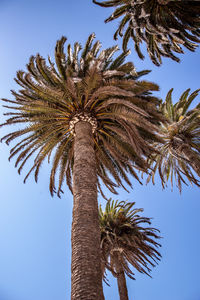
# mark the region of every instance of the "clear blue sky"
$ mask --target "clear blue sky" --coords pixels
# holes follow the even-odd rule
[[[67,188],[62,198],[51,198],[48,188],[49,180],[49,166],[44,164],[40,174],[39,183],[34,183],[32,176],[24,186],[23,181],[24,172],[20,177],[14,167],[14,160],[8,163],[9,147],[0,143],[0,188],[1,192],[0,203],[0,300],[70,300],[70,239],[72,204],[72,197]],[[181,196],[176,188],[172,193],[170,187],[163,191],[158,179],[156,185],[140,186],[135,181],[133,189],[129,195],[120,189],[118,198],[136,201],[138,208],[144,207],[144,216],[153,217],[153,226],[159,228],[163,237],[161,253],[163,257],[161,262],[152,272],[152,279],[136,272],[136,281],[128,281],[130,300],[200,300],[200,280],[199,276],[200,262],[200,239],[199,235],[200,221],[199,215],[200,205],[199,188],[185,186]],[[112,38],[114,27],[118,22],[105,25],[103,21],[113,10],[98,7],[93,4],[91,0],[58,1],[46,0],[0,0],[0,97],[11,98],[10,89],[18,89],[13,79],[17,70],[24,69],[29,57],[33,54],[39,53],[46,58],[48,54],[53,58],[55,43],[63,35],[67,36],[70,43],[77,41],[84,43],[90,33],[94,32],[105,48],[115,44]],[[161,89],[157,95],[164,97],[170,88],[174,87],[174,102],[183,91],[190,87],[193,91],[199,87],[200,68],[200,53],[198,49],[195,53],[186,52],[180,65],[165,58],[163,65],[159,68],[154,66],[147,57],[143,62],[139,60],[133,51],[129,58],[134,62],[137,70],[152,69],[152,73],[144,78],[159,83]],[[118,300],[118,294],[115,280],[110,279],[111,287],[105,287],[105,296],[107,300]],[[8,132],[6,128],[0,130],[0,137]],[[2,121],[3,107],[0,111]],[[199,102],[199,96],[195,103]]]

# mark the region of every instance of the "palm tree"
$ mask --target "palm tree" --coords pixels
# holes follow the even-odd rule
[[[123,37],[123,49],[126,50],[129,39],[133,40],[135,49],[138,55],[141,59],[145,59],[141,51],[140,45],[143,41],[147,46],[147,51],[153,63],[158,66],[162,64],[162,57],[168,57],[178,62],[180,59],[173,53],[183,53],[182,45],[191,51],[195,51],[197,45],[200,41],[200,5],[199,1],[147,0],[115,0],[99,1],[93,0],[93,2],[103,7],[117,7],[111,16],[104,21],[107,22],[114,20],[122,16],[122,19],[114,35],[114,39],[117,40],[118,36]]]
[[[22,88],[19,92],[12,91],[15,100],[2,99],[11,105],[4,105],[11,111],[7,120],[3,125],[14,125],[19,124],[19,128],[3,137],[3,140],[8,144],[17,138],[17,142],[11,150],[10,158],[17,156],[15,165],[20,173],[29,158],[34,157],[33,164],[24,181],[34,170],[36,182],[43,162],[47,158],[52,160],[49,188],[52,196],[56,190],[59,197],[62,190],[62,185],[65,180],[74,197],[72,232],[72,280],[71,299],[103,299],[101,276],[100,253],[100,232],[98,218],[97,189],[103,194],[100,183],[101,181],[111,192],[116,193],[116,187],[124,186],[123,181],[131,187],[132,184],[127,174],[131,174],[135,178],[140,181],[136,169],[147,171],[146,157],[153,153],[152,141],[158,141],[157,133],[158,123],[162,118],[158,112],[157,108],[159,100],[151,95],[151,91],[158,90],[158,86],[154,83],[138,80],[139,76],[148,73],[147,71],[136,72],[132,62],[123,63],[129,52],[124,53],[113,59],[114,54],[118,49],[117,45],[99,52],[101,45],[99,41],[93,43],[95,35],[91,33],[82,51],[79,43],[74,43],[74,50],[69,43],[66,55],[63,47],[67,38],[63,37],[56,43],[55,54],[56,66],[49,57],[49,64],[39,54],[30,58],[26,72],[21,71],[17,72],[16,81]]]
[[[168,93],[164,102],[160,106],[160,110],[167,120],[165,124],[161,122],[160,128],[163,136],[164,143],[158,143],[154,146],[159,150],[160,154],[154,155],[151,159],[152,171],[147,180],[148,182],[151,177],[154,184],[154,177],[157,170],[158,170],[164,188],[169,178],[171,178],[171,184],[173,187],[173,179],[174,177],[181,193],[182,183],[187,184],[186,179],[198,186],[200,186],[200,182],[193,173],[194,171],[200,178],[200,104],[190,110],[191,105],[198,94],[199,90],[195,91],[189,95],[190,89],[187,89],[181,96],[179,100],[174,105],[172,102],[172,94],[173,88]]]
[[[146,227],[146,224],[151,225],[150,218],[142,217],[137,214],[143,211],[143,209],[133,209],[134,203],[127,203],[123,201],[119,201],[109,200],[106,205],[104,213],[100,205],[99,210],[99,214],[101,234],[102,269],[102,272],[105,280],[105,269],[110,270],[117,279],[120,300],[128,300],[128,290],[127,290],[125,274],[134,280],[134,274],[130,267],[131,266],[141,273],[144,273],[150,276],[150,267],[154,267],[161,256],[157,249],[161,245],[155,241],[161,237],[156,233],[160,232],[156,228]]]

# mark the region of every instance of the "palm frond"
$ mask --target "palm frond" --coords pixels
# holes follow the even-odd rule
[[[175,180],[181,192],[182,184],[187,184],[187,180],[192,184],[200,186],[200,179],[199,181],[200,173],[200,108],[198,103],[196,107],[189,109],[195,99],[198,95],[199,89],[190,94],[190,89],[188,89],[181,95],[180,100],[173,104],[172,99],[172,88],[168,93],[164,102],[160,106],[160,110],[166,118],[167,122],[160,124],[161,133],[164,143],[155,143],[154,146],[158,149],[159,153],[151,157],[149,161],[152,167],[153,172],[149,175],[148,180],[149,181],[151,177],[154,182],[154,175],[158,169],[158,171],[162,182],[163,187],[165,187],[169,178],[171,178],[171,183],[173,187],[173,180]],[[193,174],[196,173],[197,177]]]
[[[125,61],[129,50],[115,57],[114,56],[119,46],[113,46],[100,52],[101,45],[99,41],[94,42],[95,35],[91,33],[83,48],[77,41],[73,47],[69,44],[65,52],[66,37],[62,37],[56,44],[55,51],[55,63],[51,58],[47,61],[38,54],[31,57],[27,67],[27,71],[17,71],[16,82],[22,87],[18,92],[12,91],[14,100],[2,99],[5,103],[8,110],[6,122],[0,126],[13,125],[18,124],[20,128],[4,136],[2,140],[8,144],[17,139],[16,145],[12,146],[10,158],[16,157],[16,165],[20,174],[28,160],[33,158],[33,163],[24,180],[34,171],[36,182],[41,167],[45,159],[49,161],[52,156],[52,163],[50,179],[50,193],[54,193],[56,189],[56,181],[58,181],[57,192],[59,196],[62,191],[62,185],[65,180],[72,191],[71,176],[73,172],[74,148],[74,136],[76,123],[80,121],[88,122],[92,125],[97,171],[99,183],[102,181],[110,191],[117,194],[116,187],[122,187],[126,189],[125,184],[132,187],[132,181],[129,177],[130,174],[141,183],[137,170],[148,172],[148,165],[145,160],[154,150],[151,144],[159,139],[158,128],[158,123],[164,119],[158,110],[159,99],[153,96],[152,92],[159,89],[156,84],[146,81],[139,81],[139,77],[149,72],[145,70],[137,73],[133,64]],[[99,184],[99,191],[102,191]]]
[[[199,32],[200,24],[200,5],[198,1],[180,1],[158,0],[145,0],[139,1],[125,0],[99,1],[93,0],[94,3],[103,7],[111,7],[115,8],[114,12],[104,22],[109,22],[115,19],[122,17],[114,36],[115,41],[118,37],[118,36],[123,37],[123,49],[126,50],[129,40],[132,39],[134,43],[134,47],[138,55],[141,59],[145,59],[141,51],[140,46],[142,42],[146,43],[148,53],[153,63],[159,67],[162,63],[162,57],[167,57],[178,62],[181,60],[174,54],[179,53],[184,53],[181,46],[182,46],[194,52],[200,42],[200,36]]]
[[[103,279],[106,279],[105,273],[106,269],[112,272],[115,277],[117,276],[117,266],[120,262],[122,269],[130,278],[135,279],[133,269],[150,276],[151,268],[157,264],[161,257],[161,256],[157,249],[161,245],[155,240],[160,239],[159,230],[146,225],[146,224],[151,225],[150,218],[140,217],[139,213],[143,212],[143,209],[134,209],[135,202],[115,201],[110,198],[105,207],[105,212],[100,205],[99,208],[99,217],[101,233],[102,273]]]

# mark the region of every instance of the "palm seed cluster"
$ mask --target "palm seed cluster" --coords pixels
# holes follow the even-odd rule
[[[80,121],[88,122],[91,125],[92,129],[92,133],[94,133],[97,128],[97,121],[95,117],[93,117],[87,113],[83,113],[85,112],[81,113],[78,113],[70,120],[69,125],[69,129],[71,133],[71,134],[75,135],[75,130],[74,128],[76,123],[78,123]]]

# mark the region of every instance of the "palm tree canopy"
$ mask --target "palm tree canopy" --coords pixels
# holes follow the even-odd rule
[[[30,58],[26,72],[21,71],[17,72],[16,81],[22,88],[19,92],[11,91],[16,100],[3,99],[3,101],[12,104],[4,106],[12,111],[5,114],[10,116],[3,125],[19,124],[19,129],[1,138],[8,144],[13,140],[22,137],[20,141],[12,148],[10,158],[17,155],[16,164],[19,174],[28,159],[34,155],[34,163],[24,180],[24,182],[33,170],[35,174],[35,180],[37,181],[40,168],[45,158],[53,157],[50,180],[50,190],[52,195],[55,190],[55,182],[56,172],[58,175],[58,196],[62,190],[61,187],[64,179],[72,191],[71,181],[74,157],[73,147],[74,143],[74,125],[80,121],[89,122],[92,127],[95,149],[97,173],[98,177],[112,192],[116,193],[115,186],[123,186],[122,179],[131,187],[131,183],[126,174],[130,173],[139,181],[135,168],[144,171],[148,168],[145,157],[149,155],[153,150],[151,143],[157,139],[158,120],[162,119],[157,107],[161,100],[151,95],[152,91],[158,91],[158,85],[147,81],[138,81],[139,77],[150,72],[146,70],[136,73],[134,66],[131,62],[124,63],[124,61],[129,52],[123,53],[113,60],[114,53],[118,50],[117,46],[100,51],[101,45],[99,41],[93,42],[95,35],[91,34],[81,52],[82,46],[75,42],[73,50],[69,43],[66,54],[64,50],[65,36],[57,42],[55,50],[55,64],[48,57],[48,63],[39,54]],[[97,186],[101,192],[100,182]]]
[[[99,205],[99,215],[101,234],[102,267],[103,275],[106,268],[111,271],[114,276],[116,276],[116,253],[118,254],[118,258],[124,271],[130,278],[135,279],[134,274],[130,267],[131,266],[141,273],[144,273],[150,276],[150,267],[154,267],[156,263],[160,260],[161,255],[156,248],[162,246],[155,240],[161,238],[158,234],[159,230],[156,229],[149,226],[151,222],[150,218],[142,217],[137,213],[143,212],[143,209],[134,209],[135,202],[130,203],[123,201],[115,201],[110,199],[106,205],[104,212]]]
[[[104,21],[107,22],[122,17],[117,30],[114,35],[114,39],[118,39],[118,36],[123,37],[123,49],[126,50],[129,39],[133,40],[135,49],[138,55],[141,59],[145,59],[141,51],[140,46],[142,42],[146,43],[148,53],[153,63],[159,66],[162,62],[162,57],[168,57],[176,61],[181,61],[174,53],[183,53],[182,45],[191,51],[195,51],[197,45],[200,41],[200,5],[199,1],[174,1],[152,0],[117,0],[99,1],[93,0],[93,2],[103,7],[116,7],[116,8],[112,15]]]
[[[193,173],[194,170],[200,178],[200,104],[197,104],[195,108],[190,109],[190,107],[193,103],[194,99],[198,96],[199,89],[190,94],[190,89],[187,89],[181,96],[179,100],[174,105],[172,102],[172,94],[173,88],[168,93],[164,102],[160,106],[160,110],[167,119],[167,123],[161,123],[161,130],[164,142],[163,144],[157,143],[157,148],[160,152],[160,154],[154,155],[152,160],[151,160],[153,171],[148,178],[148,182],[151,177],[154,184],[154,177],[157,170],[158,171],[164,188],[169,178],[171,178],[171,184],[173,187],[173,180],[174,178],[181,192],[182,183],[187,184],[186,179],[200,187],[200,182]]]

